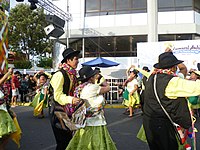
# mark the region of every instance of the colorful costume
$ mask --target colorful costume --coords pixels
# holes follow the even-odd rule
[[[126,88],[124,92],[125,92],[124,95],[124,100],[122,104],[128,107],[131,107],[129,106],[134,107],[136,105],[140,104],[140,100],[139,95],[137,91],[137,89],[133,94],[133,95],[128,94],[132,91],[133,91],[135,85],[138,85],[137,79],[133,79],[132,81],[128,82]]]
[[[103,105],[104,107],[104,98],[101,94],[100,96],[99,93],[101,87],[99,85],[85,82],[84,84],[79,86],[77,89],[80,89],[77,91],[80,91],[80,96],[79,93],[74,94],[78,97],[85,100],[87,109],[86,116],[86,127],[78,130],[73,137],[68,146],[65,150],[75,150],[73,149],[79,150],[83,150],[81,149],[88,150],[98,150],[96,149],[103,150],[116,150],[116,147],[110,136],[108,131],[106,125],[107,124],[104,116]]]
[[[73,110],[73,107],[72,102],[74,90],[77,85],[76,72],[77,71],[64,63],[63,65],[63,69],[57,72],[53,75],[51,80],[50,83],[53,88],[54,92],[54,98],[53,102],[55,107],[52,106],[51,107],[51,111],[50,118],[52,127],[56,141],[57,145],[57,149],[61,150],[66,148],[68,144],[72,138],[72,132],[69,130],[64,130],[56,125],[59,123],[59,119],[56,116],[54,112],[57,108],[56,107],[61,107],[61,108]]]
[[[44,98],[45,94],[44,92],[46,88],[47,90],[48,86],[48,82],[45,83],[45,84],[38,89],[37,89],[36,93],[37,92],[33,100],[30,105],[30,106],[34,107],[34,116],[36,116],[40,115],[40,114],[42,110],[42,109],[47,107],[47,101],[48,97],[46,96],[45,100]]]
[[[16,117],[14,116],[12,111],[8,108],[7,101],[8,101],[9,93],[10,89],[9,86],[5,86],[8,84],[4,83],[3,88],[0,88],[0,145],[2,141],[3,143],[4,138],[10,137],[18,146],[19,147],[20,147],[21,131],[21,130]],[[5,97],[4,95],[5,92]]]
[[[188,97],[188,98],[190,105],[191,109],[199,109],[200,107],[200,97],[198,96],[190,96],[192,97]]]

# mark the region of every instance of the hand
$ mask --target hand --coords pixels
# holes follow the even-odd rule
[[[128,93],[132,96],[134,92],[133,92]]]
[[[75,97],[72,99],[72,104],[77,105],[80,101],[80,99]]]
[[[131,68],[135,69],[135,65],[131,65]]]
[[[167,48],[166,47],[165,52],[171,52],[173,51],[169,48]]]
[[[8,71],[11,75],[13,72],[13,68],[9,68]]]

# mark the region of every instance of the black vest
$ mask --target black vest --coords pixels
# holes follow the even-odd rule
[[[173,77],[172,75],[164,74],[158,74],[157,77],[156,88],[158,96],[161,102],[161,103],[171,117],[173,121],[181,126],[186,129],[190,127],[192,123],[188,106],[187,101],[185,98],[186,97],[179,97],[176,99],[170,99],[165,96],[165,90],[169,82]],[[154,75],[151,75],[146,83],[145,87],[144,96],[144,114],[147,116],[151,118],[159,119],[160,118],[164,119],[168,119],[166,115],[163,111],[155,96],[154,91],[153,85],[154,79]]]

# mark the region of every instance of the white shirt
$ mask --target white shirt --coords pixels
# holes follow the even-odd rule
[[[87,109],[89,107],[96,109],[100,108],[99,107],[99,106],[103,105],[104,101],[104,99],[103,95],[99,95],[99,94],[101,87],[99,85],[90,83],[86,85],[83,89],[80,94],[80,98],[85,100],[86,101],[86,105]],[[105,119],[103,110],[99,110],[100,113],[99,114],[92,117],[90,117],[86,118],[86,126],[98,126],[105,125],[107,124]]]
[[[132,92],[135,87],[133,86],[138,85],[138,83],[137,79],[133,79],[133,80],[127,83],[127,89],[130,94],[131,90]]]

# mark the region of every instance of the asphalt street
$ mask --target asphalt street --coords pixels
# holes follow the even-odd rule
[[[19,123],[22,129],[21,148],[20,146],[19,150],[55,150],[55,141],[48,117],[48,112],[46,108],[45,113],[46,117],[42,119],[35,118],[33,115],[33,108],[31,107],[19,106],[13,109],[17,113]],[[107,126],[110,134],[113,140],[116,144],[118,150],[149,150],[147,144],[139,140],[136,136],[141,126],[142,122],[142,118],[141,114],[136,112],[136,113],[133,118],[128,118],[128,116],[123,114],[124,110],[124,108],[106,108],[105,110],[105,114],[107,121]],[[11,141],[9,141],[8,146],[7,144],[6,150],[18,150],[17,146]],[[200,119],[198,119],[196,124],[197,128],[200,128]],[[197,133],[197,140],[198,142],[200,140],[200,136],[198,134],[200,133]],[[197,150],[200,148],[200,144],[197,142],[197,146],[198,144]]]

